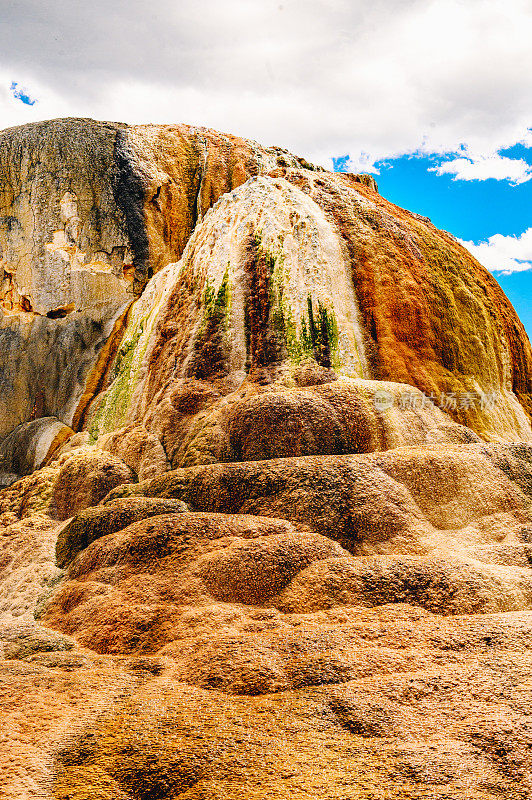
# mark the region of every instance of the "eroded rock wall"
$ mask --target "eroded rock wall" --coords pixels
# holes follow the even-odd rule
[[[253,387],[271,387],[274,392],[329,377],[387,380],[415,386],[454,419],[488,439],[530,439],[530,346],[521,324],[494,280],[449,236],[419,217],[385,202],[368,177],[328,174],[285,152],[208,130],[183,126],[133,126],[73,119],[52,121],[4,131],[0,138],[1,353],[0,439],[36,418],[53,417],[73,431],[89,430],[91,442],[122,428],[139,430],[137,439],[157,440],[171,465],[232,457],[227,449],[229,408]],[[17,473],[9,461],[10,446],[2,448],[3,475]],[[190,438],[207,440],[190,454]]]

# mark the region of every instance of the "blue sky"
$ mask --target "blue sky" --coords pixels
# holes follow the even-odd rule
[[[460,239],[477,241],[498,233],[505,235],[517,235],[532,225],[532,180],[515,185],[506,180],[458,180],[447,174],[439,175],[429,169],[442,162],[441,158],[405,156],[398,159],[386,160],[376,164],[380,172],[375,176],[382,194],[394,203],[431,218],[435,225],[451,232]],[[517,145],[503,152],[509,157],[523,159],[532,166],[532,149]]]
[[[25,105],[29,106],[33,106],[37,101],[31,98],[26,89],[20,86],[16,81],[12,81],[10,86],[10,90],[14,98],[19,101]]]

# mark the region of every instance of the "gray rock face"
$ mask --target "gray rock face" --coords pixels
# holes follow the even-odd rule
[[[85,120],[56,120],[7,130],[0,137],[0,242],[3,274],[2,283],[2,304],[6,312],[21,310],[44,315],[56,316],[127,298],[128,281],[123,278],[133,258],[123,217],[112,191],[118,180],[118,168],[115,157],[115,143],[119,126]]]
[[[96,360],[103,343],[110,334],[116,317],[128,305],[115,302],[71,314],[61,320],[30,313],[0,314],[0,439],[8,435],[13,429],[34,417],[56,417],[65,424],[71,425],[77,403],[84,390],[86,376]]]
[[[115,317],[131,300],[132,255],[123,213],[115,200],[114,191],[118,178],[114,142],[121,126],[84,120],[56,120],[10,129],[0,135],[0,439],[33,417],[54,416],[63,423],[71,423],[77,400],[83,391],[85,378],[102,344],[110,334]],[[10,465],[7,471],[25,473],[28,464],[22,464],[22,471]],[[27,460],[24,453],[17,453],[14,460]],[[3,447],[4,459],[12,444]]]

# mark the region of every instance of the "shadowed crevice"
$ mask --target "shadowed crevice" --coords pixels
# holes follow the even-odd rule
[[[113,194],[117,205],[124,214],[126,227],[133,255],[134,278],[133,287],[135,295],[140,295],[145,285],[151,276],[151,270],[149,266],[149,241],[144,213],[145,189],[143,175],[134,166],[128,144],[128,134],[126,129],[117,131],[114,154],[116,169],[116,175],[113,184]]]

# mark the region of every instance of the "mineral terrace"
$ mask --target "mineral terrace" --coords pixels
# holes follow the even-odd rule
[[[1,726],[0,795],[7,800],[523,800],[532,798],[532,351],[522,325],[497,283],[451,235],[382,198],[370,176],[330,173],[284,151],[198,127],[122,125],[68,118],[0,131],[0,612]]]

